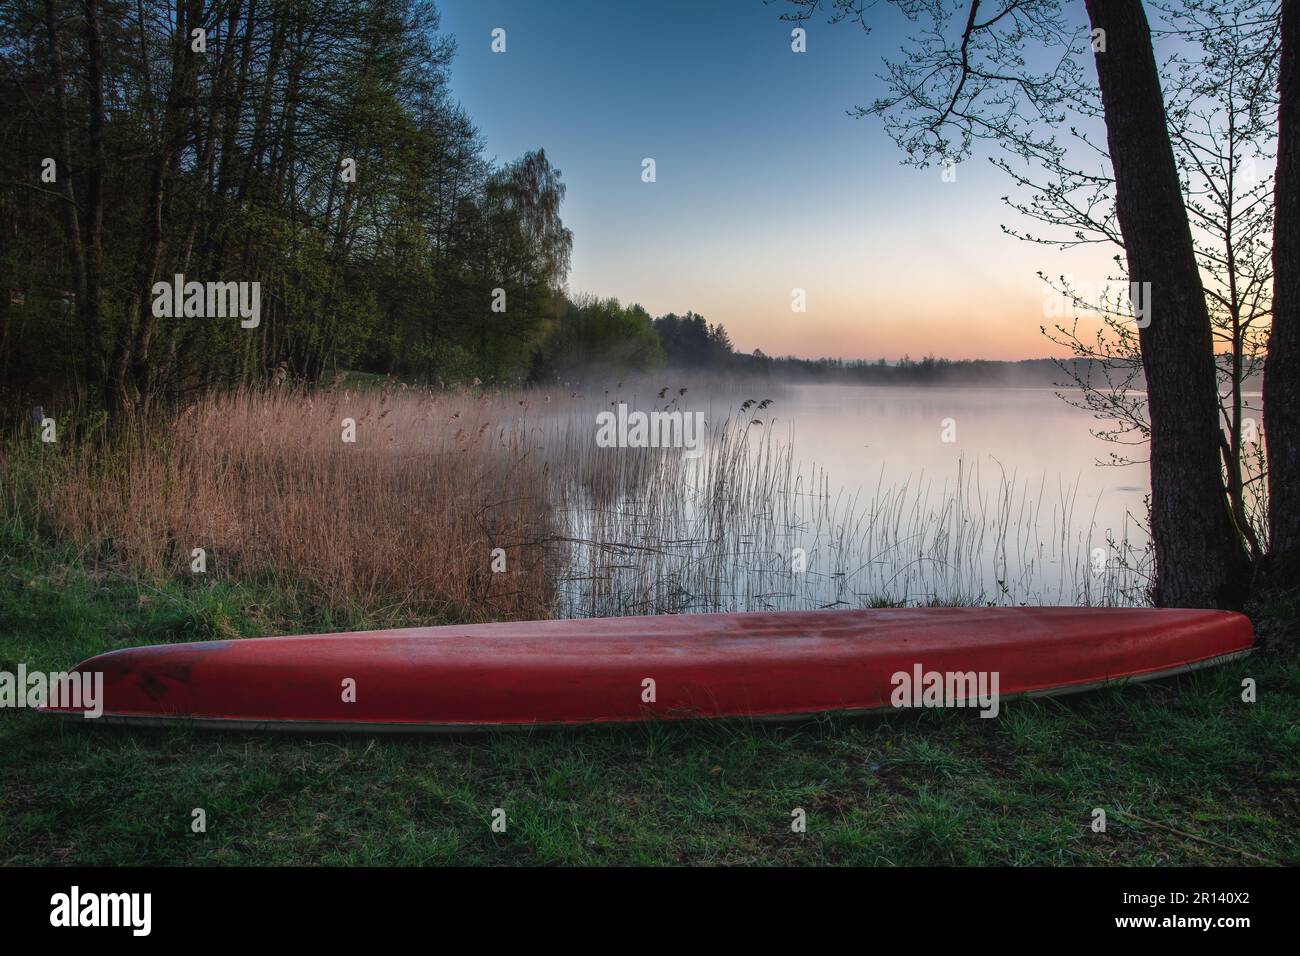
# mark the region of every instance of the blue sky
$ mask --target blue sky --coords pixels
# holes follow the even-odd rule
[[[441,0],[442,30],[458,40],[451,87],[485,137],[488,154],[505,161],[542,146],[569,188],[562,214],[575,235],[570,289],[642,303],[652,314],[692,309],[726,325],[739,349],[785,354],[896,358],[901,354],[1016,358],[1055,354],[1040,334],[1045,291],[1034,271],[1105,277],[1105,263],[1099,254],[1065,254],[1003,236],[997,225],[1014,220],[1000,200],[1010,186],[981,154],[959,167],[956,182],[943,183],[938,170],[902,166],[899,152],[876,119],[851,119],[845,111],[878,95],[881,55],[897,51],[909,24],[889,5],[881,5],[870,37],[854,24],[810,21],[807,53],[791,52],[790,24],[779,19],[786,6],[753,0]],[[793,288],[806,289],[808,312],[790,311]],[[506,29],[506,53],[491,52],[491,30]],[[654,157],[658,181],[642,183],[641,162]]]

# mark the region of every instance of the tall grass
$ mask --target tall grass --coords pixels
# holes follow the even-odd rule
[[[549,532],[539,473],[516,429],[491,427],[474,398],[391,391],[328,392],[245,392],[210,396],[158,426],[138,425],[105,444],[84,442],[60,449],[56,464],[32,470],[29,458],[47,450],[27,445],[26,489],[46,527],[139,574],[151,576],[191,575],[194,549],[204,549],[208,575],[271,581],[336,609],[400,610],[448,619],[534,618],[549,615],[552,601],[541,544]],[[505,571],[492,571],[492,551],[505,549]],[[343,441],[344,419],[355,421],[355,442]]]
[[[3,471],[7,509],[86,549],[96,559],[148,577],[192,576],[193,549],[205,549],[208,576],[264,580],[334,609],[361,609],[372,619],[476,620],[919,603],[1142,603],[1148,568],[1146,554],[1126,539],[1100,540],[1074,489],[1035,487],[979,461],[963,462],[956,476],[939,481],[924,475],[852,494],[821,468],[799,464],[792,441],[778,441],[771,427],[731,412],[734,397],[721,385],[688,410],[707,410],[708,440],[698,458],[676,449],[596,447],[595,414],[623,396],[635,407],[666,407],[650,386],[632,384],[585,394],[576,388],[474,394],[391,387],[350,390],[240,392],[206,397],[170,420],[125,431],[110,442],[66,441],[51,448],[27,438],[9,443]],[[343,442],[344,420],[355,421],[355,442]],[[667,406],[687,408],[683,393]]]

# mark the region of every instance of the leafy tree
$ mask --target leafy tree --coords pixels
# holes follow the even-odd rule
[[[559,218],[565,186],[540,149],[495,171],[483,158],[480,136],[447,91],[454,44],[438,33],[437,10],[422,0],[237,0],[121,3],[98,0],[13,0],[0,8],[0,132],[9,147],[0,160],[0,281],[0,358],[15,396],[78,397],[123,416],[179,401],[196,390],[262,382],[279,366],[311,382],[350,365],[435,378],[520,379],[561,307],[572,237]],[[234,320],[154,316],[152,285],[180,273],[188,280],[260,283],[261,323],[245,330]],[[55,159],[57,179],[40,180],[45,157]],[[505,290],[505,311],[491,310],[495,289]]]

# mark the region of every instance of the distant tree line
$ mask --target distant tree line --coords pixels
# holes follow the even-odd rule
[[[1103,378],[1105,359],[958,360],[936,357],[885,359],[804,358],[793,356],[771,356],[756,348],[751,352],[737,351],[723,323],[710,323],[698,312],[671,313],[652,319],[641,305],[622,306],[616,299],[582,298],[579,303],[569,302],[538,352],[532,379],[541,382],[589,377],[593,374],[624,375],[665,367],[684,372],[706,372],[712,375],[779,377],[783,380],[848,384],[910,385],[1003,385],[1050,387]],[[1130,383],[1137,390],[1143,384],[1140,375]]]

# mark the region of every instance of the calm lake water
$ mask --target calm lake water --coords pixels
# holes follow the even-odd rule
[[[954,485],[961,465],[978,469],[987,486],[1002,479],[1028,488],[1044,507],[1068,506],[1077,519],[1110,533],[1133,532],[1133,516],[1145,520],[1144,496],[1150,487],[1145,463],[1117,467],[1097,464],[1113,451],[1128,452],[1136,459],[1145,458],[1144,448],[1122,448],[1095,438],[1090,430],[1099,424],[1090,413],[1070,405],[1049,388],[1018,388],[794,386],[780,405],[790,429],[782,438],[792,442],[799,457],[817,461],[842,487],[866,490],[921,479],[932,485]]]
[[[1144,462],[1119,467],[1099,464],[1114,450],[1142,460],[1145,449],[1104,443],[1089,431],[1103,424],[1046,388],[890,387],[818,385],[742,386],[693,393],[688,408],[705,412],[711,450],[696,461],[677,461],[653,477],[624,480],[617,495],[573,494],[565,507],[574,544],[565,611],[574,614],[867,606],[880,603],[1143,604],[1150,566],[1146,521],[1147,467]],[[628,388],[610,394],[640,408],[663,407]],[[767,410],[739,408],[744,399],[773,399]]]

